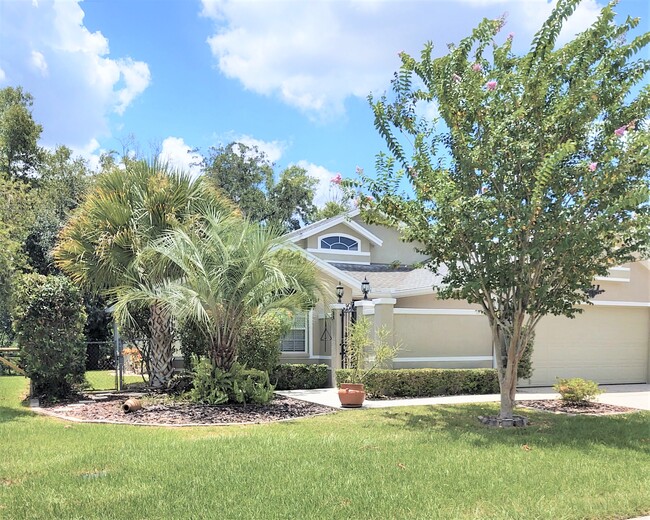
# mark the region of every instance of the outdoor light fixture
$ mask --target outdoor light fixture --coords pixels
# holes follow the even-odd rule
[[[600,294],[601,294],[606,291],[605,290],[601,290],[599,284],[595,286],[592,285],[589,289],[585,290],[585,293],[590,297],[588,298],[593,298]]]
[[[363,300],[367,300],[368,293],[370,292],[370,284],[367,279],[367,277],[364,277],[364,281],[361,284],[361,290],[364,296]]]
[[[344,287],[342,286],[340,280],[339,283],[336,287],[336,295],[338,299],[338,304],[342,303],[342,298],[344,294]]]

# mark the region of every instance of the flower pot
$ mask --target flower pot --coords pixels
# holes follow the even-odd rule
[[[365,399],[365,392],[363,384],[345,383],[341,383],[338,393],[342,407],[349,408],[361,407]]]

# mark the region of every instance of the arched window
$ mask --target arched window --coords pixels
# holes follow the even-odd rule
[[[323,249],[337,250],[348,251],[359,251],[359,242],[352,238],[346,236],[338,235],[331,235],[320,239],[320,248]]]

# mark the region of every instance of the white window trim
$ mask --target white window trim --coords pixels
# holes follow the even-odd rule
[[[338,255],[338,254],[359,256],[370,257],[371,253],[366,251],[352,251],[329,249],[325,249],[307,248],[307,251],[314,253],[325,254]]]
[[[281,356],[305,357],[305,355],[311,356],[313,352],[313,345],[312,330],[313,326],[312,322],[313,316],[313,311],[311,310],[306,313],[305,334],[305,341],[304,350],[300,351],[285,351],[281,350]],[[302,330],[300,329],[293,329],[293,327],[289,330]],[[282,348],[281,344],[279,348]]]
[[[334,251],[346,253],[350,253],[361,252],[361,242],[359,238],[355,236],[340,232],[334,233],[329,233],[317,236],[318,251]],[[321,245],[322,240],[330,237],[343,237],[353,241],[357,244],[357,251],[343,250],[337,250],[329,248],[322,248]]]

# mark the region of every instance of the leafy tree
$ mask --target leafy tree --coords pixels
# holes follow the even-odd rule
[[[211,149],[203,165],[204,174],[209,178],[234,201],[250,220],[273,225],[278,225],[287,230],[297,230],[302,224],[311,222],[315,211],[313,203],[314,189],[317,181],[308,175],[305,169],[297,166],[290,166],[281,172],[276,183],[273,166],[257,147],[250,147],[240,143],[231,143],[226,146]]]
[[[64,146],[59,146],[52,152],[44,151],[42,163],[38,169],[38,175],[31,180],[33,195],[39,202],[37,214],[29,229],[29,233],[24,242],[24,248],[29,258],[29,262],[34,270],[42,274],[56,274],[56,269],[53,262],[52,253],[57,237],[72,212],[81,202],[92,181],[92,175],[85,160],[79,157],[73,157],[70,149]]]
[[[34,394],[55,398],[67,397],[73,391],[75,386],[84,383],[86,348],[83,332],[86,317],[82,300],[79,290],[70,280],[61,276],[44,276],[36,274],[28,274],[22,276],[18,283],[14,297],[15,305],[12,313],[14,317],[13,325],[20,350],[21,363],[34,386]]]
[[[511,52],[512,35],[496,43],[503,20],[485,20],[444,57],[432,59],[432,45],[427,43],[419,59],[401,53],[402,65],[393,82],[392,98],[371,99],[378,131],[384,137],[392,155],[378,155],[378,178],[362,180],[376,200],[362,199],[362,206],[371,220],[402,226],[405,239],[421,242],[434,270],[444,264],[448,269],[438,293],[441,298],[457,298],[480,304],[490,323],[501,389],[500,419],[512,419],[518,363],[541,318],[548,314],[572,317],[582,311],[576,305],[589,301],[588,291],[595,275],[606,275],[608,267],[634,260],[648,250],[650,141],[647,124],[650,108],[650,86],[642,84],[650,63],[634,56],[648,45],[650,34],[646,33],[626,41],[628,34],[640,23],[638,18],[616,24],[612,4],[602,10],[596,23],[564,46],[555,46],[564,21],[572,14],[580,0],[561,0],[534,38],[529,53],[519,57]],[[417,117],[419,103],[437,103],[442,121],[428,121]],[[403,181],[408,182],[412,191],[399,191]],[[404,150],[407,138],[412,144],[411,155]]]
[[[194,181],[185,173],[173,170],[167,165],[156,161],[148,162],[140,160],[127,162],[124,170],[117,168],[99,175],[90,193],[63,230],[54,254],[57,265],[76,282],[102,293],[109,303],[114,303],[125,284],[152,283],[156,281],[148,265],[134,262],[150,244],[170,230],[196,219],[200,209],[206,206],[232,212],[231,205],[201,179]],[[148,301],[149,365],[150,384],[155,387],[163,387],[172,376],[173,340],[172,317],[161,301]]]
[[[25,182],[18,180],[0,179],[0,191],[2,195],[0,199],[0,344],[5,344],[10,342],[13,336],[11,326],[10,305],[13,282],[17,275],[29,268],[28,259],[23,250],[23,244],[28,233],[28,229],[34,218],[34,198]]]
[[[43,128],[33,120],[31,109],[33,98],[29,93],[23,91],[22,87],[7,87],[0,90],[0,173],[7,179],[25,178],[34,172],[40,162],[41,151],[37,143]]]
[[[298,251],[283,248],[284,242],[270,229],[230,215],[213,211],[205,214],[203,219],[192,229],[175,228],[149,244],[141,257],[141,262],[149,266],[153,277],[126,284],[119,291],[114,313],[123,321],[129,318],[129,307],[155,302],[163,312],[176,317],[181,324],[191,324],[208,346],[207,352],[216,368],[228,372],[237,358],[237,346],[240,335],[252,316],[261,316],[271,312],[303,310],[312,307],[320,287],[314,266]]]

